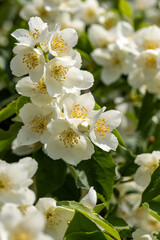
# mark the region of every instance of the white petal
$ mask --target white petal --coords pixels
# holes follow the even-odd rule
[[[52,198],[48,198],[50,197],[46,198],[40,198],[37,203],[36,205],[37,209],[41,211],[42,212],[46,211],[47,210],[51,207],[54,207],[55,209],[56,205],[56,201]]]
[[[59,33],[62,35],[62,36],[64,40],[67,44],[68,45],[71,47],[73,47],[77,44],[78,38],[77,32],[73,29],[69,28],[67,28],[63,30]]]
[[[31,44],[31,38],[30,38],[28,30],[22,29],[18,29],[16,30],[11,34],[17,41],[21,43],[25,43],[29,45]]]
[[[29,145],[37,142],[40,141],[40,134],[33,132],[32,130],[25,126],[23,126],[18,133],[17,138],[20,145]]]
[[[145,85],[145,80],[144,75],[142,71],[142,69],[138,68],[137,68],[132,71],[130,73],[128,77],[128,83],[134,88],[138,88],[142,86],[144,83]]]
[[[33,158],[29,157],[26,157],[22,159],[18,162],[21,163],[23,165],[24,165],[25,168],[28,172],[28,177],[30,178],[34,177],[33,176],[36,172],[38,168],[38,164]]]
[[[10,229],[9,230],[14,228],[21,220],[22,219],[22,215],[18,208],[17,209],[16,205],[8,203],[9,204],[4,204],[1,210],[1,217],[2,221],[6,228],[6,229]]]
[[[121,67],[117,67],[113,66],[115,67],[109,66],[105,66],[107,67],[102,68],[101,76],[102,82],[106,85],[112,84],[113,83],[119,79],[122,73],[122,71]]]
[[[90,135],[89,133],[92,142],[99,147],[105,151],[110,152],[108,151],[113,150],[115,151],[118,145],[118,141],[116,137],[111,133],[108,132],[103,139],[101,139],[95,135],[94,129],[93,128],[90,132]]]
[[[95,206],[97,202],[97,196],[96,192],[93,187],[91,187],[88,193],[85,197],[81,199],[80,203],[84,204],[86,206],[92,210],[93,210],[93,209]]]
[[[103,115],[99,116],[102,118],[104,117],[106,121],[106,125],[109,125],[110,129],[110,131],[111,131],[119,126],[121,122],[122,114],[121,112],[114,110],[111,110],[107,111],[101,114]]]
[[[145,187],[149,185],[151,178],[151,177],[146,168],[142,166],[138,168],[134,176],[134,179],[137,184],[143,187]]]
[[[17,89],[18,93],[23,95],[29,97],[33,96],[35,94],[34,92],[35,86],[33,84],[32,79],[31,81],[30,77],[26,77],[22,79],[18,81],[18,82],[16,86],[16,91]]]
[[[23,64],[22,56],[16,55],[18,56],[13,57],[13,58],[10,63],[10,67],[12,71],[12,74],[19,77],[20,76],[22,76],[28,73],[28,69],[25,64]]]

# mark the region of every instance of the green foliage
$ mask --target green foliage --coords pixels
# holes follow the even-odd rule
[[[147,134],[147,130],[151,122],[151,117],[154,115],[155,111],[155,106],[156,100],[154,96],[155,95],[149,94],[151,93],[146,93],[145,97],[144,98],[142,103],[142,107],[140,113],[138,128],[138,129],[142,131],[143,134]]]
[[[95,190],[99,193],[103,195],[107,201],[110,201],[112,195],[115,177],[115,165],[112,158],[111,154],[100,150],[100,149],[96,147],[95,152],[90,160],[84,161],[83,161],[76,167],[74,169],[72,168],[76,183],[78,187],[90,188],[88,187],[93,186],[94,186]]]
[[[53,160],[43,153],[42,150],[39,150],[39,151],[34,154],[33,153],[33,157],[38,163],[38,169],[36,175],[37,196],[38,198],[41,197],[48,195],[46,194],[51,194],[52,192],[56,190],[62,186],[65,180],[66,172],[66,168],[67,170],[66,164],[61,160]]]
[[[59,202],[60,205],[63,206],[69,207],[73,209],[77,210],[86,217],[94,222],[104,229],[105,233],[110,235],[118,240],[120,240],[119,234],[118,233],[106,220],[102,218],[98,215],[94,213],[88,208],[83,205],[84,204],[74,202],[72,201],[67,201],[65,202]],[[83,226],[82,224],[82,228],[85,228],[84,224]],[[92,228],[94,227],[92,224]]]
[[[149,204],[148,203],[144,203],[143,205],[146,210],[148,210],[148,211],[154,218],[160,222],[160,215],[158,215],[156,211],[158,205],[158,210],[159,208],[158,204],[159,206],[160,202],[160,197],[158,197],[158,201],[156,202],[154,201],[153,209],[154,207],[155,209],[155,211],[153,211],[153,210],[149,208]],[[157,206],[155,206],[156,204]],[[152,206],[152,203],[151,204]]]
[[[107,239],[107,235],[100,231],[100,230],[95,223],[88,218],[77,210],[76,209],[74,217],[69,226],[66,232],[64,240],[65,239],[84,239],[82,238],[89,239],[94,239],[96,240],[97,238],[103,240]]]
[[[107,219],[115,228],[118,232],[120,234],[121,238],[126,238],[126,237],[130,238],[132,237],[131,234],[131,227],[129,226],[128,225],[123,219],[116,217],[110,216],[112,217],[108,217]]]
[[[142,196],[142,201],[143,205],[148,211],[151,215],[159,221],[160,221],[160,167],[158,167],[154,172],[151,178],[151,182],[150,183],[143,193]]]
[[[10,103],[4,108],[0,111],[0,122],[1,122],[7,119],[8,118],[9,118],[15,114],[18,114],[20,109],[24,106],[23,105],[29,102],[30,102],[30,98],[24,96],[20,96],[17,100],[15,100]]]
[[[16,103],[17,105],[16,101],[17,100],[13,101],[0,111],[0,122],[1,122],[10,117],[16,113]]]
[[[119,0],[119,9],[122,15],[123,15],[127,17],[132,17],[132,13],[133,15],[131,7],[127,0]]]
[[[146,202],[148,203],[158,196],[160,195],[160,165],[154,172],[152,175],[150,184],[148,186],[143,193],[142,198],[142,203]]]

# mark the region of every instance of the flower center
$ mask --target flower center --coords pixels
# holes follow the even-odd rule
[[[68,68],[61,65],[56,65],[52,71],[51,69],[51,77],[54,77],[56,81],[60,82],[64,82],[65,81],[67,72],[68,72]]]
[[[54,207],[50,207],[49,209],[44,212],[45,217],[47,222],[47,228],[51,231],[57,230],[56,229],[57,225],[61,224],[62,220],[61,221],[61,217]]]
[[[34,238],[33,234],[27,231],[28,230],[21,229],[17,229],[19,230],[14,231],[11,236],[11,240],[34,240]]]
[[[11,184],[10,178],[4,173],[3,172],[0,176],[0,193],[2,193],[6,191],[9,191],[13,186],[13,184]]]
[[[26,65],[29,70],[33,69],[37,67],[39,63],[39,57],[37,53],[33,52],[25,54],[24,55],[22,62],[26,64]]]
[[[34,92],[42,94],[48,94],[47,89],[45,82],[45,80],[43,76],[40,81],[36,83],[33,83],[33,85],[37,88],[33,90]]]
[[[118,55],[116,54],[114,54],[111,60],[112,65],[116,67],[121,65],[121,61]]]
[[[34,28],[34,32],[29,31],[29,36],[30,34],[31,38],[36,39],[40,36],[40,33],[38,29],[36,28]]]
[[[61,35],[60,37],[57,36],[56,38],[52,39],[51,45],[51,49],[54,51],[55,51],[60,54],[68,49],[66,47],[67,45]]]
[[[153,156],[153,161],[146,164],[149,170],[149,174],[152,175],[152,174],[159,165],[157,159],[154,157]]]
[[[93,18],[95,15],[95,10],[92,8],[87,8],[86,11],[86,16],[89,18]]]
[[[109,125],[105,125],[106,123],[106,122],[105,118],[99,118],[95,125],[94,131],[95,131],[96,136],[100,138],[101,139],[103,139],[105,136],[108,131],[109,133],[110,128]]]
[[[47,124],[48,126],[48,122],[47,117],[42,115],[43,114],[39,114],[37,115],[36,115],[34,119],[28,124],[28,127],[31,128],[32,131],[36,133],[41,133],[45,131],[46,129]]]
[[[150,49],[155,49],[159,48],[159,45],[157,41],[147,40],[145,40],[144,44],[144,48],[145,50]]]
[[[145,66],[148,68],[156,69],[157,67],[157,62],[155,56],[148,56],[147,58],[146,56],[145,62]]]
[[[105,20],[104,25],[107,30],[111,29],[115,24],[115,22],[114,18],[109,18]]]
[[[76,105],[75,105],[71,111],[71,114],[73,118],[80,118],[85,119],[88,113],[88,111],[84,106],[82,107],[81,108],[79,104],[78,104]]]
[[[59,140],[64,143],[65,148],[74,148],[77,143],[78,145],[78,139],[79,141],[80,137],[73,129],[69,128],[68,130],[64,130],[59,136]]]

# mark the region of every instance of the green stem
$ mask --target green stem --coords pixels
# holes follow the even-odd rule
[[[46,52],[45,53],[40,43],[37,43],[36,46],[40,48],[43,53],[45,60],[48,64],[49,61],[48,56],[48,51]]]

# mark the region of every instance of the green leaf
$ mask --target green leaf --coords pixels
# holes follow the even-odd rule
[[[65,178],[65,181],[63,185],[55,191],[52,194],[52,195],[55,199],[55,196],[59,201],[66,200],[72,200],[79,201],[81,194],[81,192],[79,188],[78,190],[75,184],[74,178],[69,174],[67,174]]]
[[[113,240],[114,239],[109,236],[105,235],[99,231],[94,231],[96,232],[88,232],[84,233],[80,232],[72,233],[70,234],[65,237],[64,236],[64,240],[85,240],[83,239],[88,240],[107,240],[105,239],[109,240]]]
[[[149,204],[145,202],[145,203],[143,203],[144,208],[151,214],[154,218],[160,222],[160,216],[157,213],[156,211],[153,211],[152,209],[150,209]],[[159,201],[158,205],[160,205],[160,201]],[[160,210],[160,207],[159,207]],[[159,199],[160,200],[160,199]]]
[[[77,210],[91,220],[100,226],[109,234],[113,237],[119,240],[120,240],[120,237],[117,231],[104,219],[97,214],[93,213],[90,209],[83,205],[83,204],[72,201],[66,201],[62,202],[59,202],[60,205],[63,206],[69,207],[73,209]]]
[[[123,147],[127,147],[126,146],[123,139],[120,134],[118,130],[117,129],[113,129],[115,130],[112,130],[112,132],[117,138],[119,142],[119,144],[123,146]]]
[[[73,176],[77,187],[80,188],[85,188],[89,189],[90,188],[90,184],[89,184],[87,176],[84,170],[80,169],[79,171],[79,169],[72,166],[69,166],[69,168],[71,171],[72,176]]]
[[[77,181],[78,188],[79,187],[83,187],[81,186],[88,188],[88,184],[90,186],[94,186],[95,190],[99,193],[103,195],[107,201],[110,201],[113,191],[114,182],[115,178],[115,165],[110,153],[104,151],[96,147],[96,150],[91,159],[86,161],[82,161],[75,169],[76,172],[79,180],[79,182]]]
[[[106,203],[102,203],[97,205],[94,207],[94,212],[98,213],[99,214],[105,207],[106,209]]]
[[[40,149],[37,153],[33,154],[33,158],[38,162],[38,169],[36,173],[36,180],[37,192],[38,198],[40,197],[44,197],[45,195],[50,193],[56,190],[62,186],[65,180],[66,172],[66,168],[67,170],[66,164],[61,160],[53,160],[43,153]]]
[[[121,164],[119,164],[119,168],[118,170],[122,176],[129,176],[133,175],[136,171],[138,167],[136,163],[135,165],[135,161],[136,155],[135,155],[128,149],[121,146],[120,145],[120,150],[119,148],[120,153],[119,153],[125,160],[125,162]]]
[[[10,146],[13,140],[14,139],[8,139],[4,140],[1,140],[0,143],[0,153],[6,150],[7,148],[8,150]]]
[[[151,177],[151,181],[147,188],[145,190],[142,195],[142,203],[147,202],[148,204],[151,200],[160,195],[160,165],[154,172]]]
[[[18,115],[20,110],[25,104],[30,102],[30,98],[29,97],[21,96],[17,99],[16,104],[16,112]]]
[[[93,51],[93,47],[89,40],[86,32],[83,32],[80,36],[78,40],[78,44],[76,45],[76,49],[79,51],[83,51],[81,52],[79,53],[81,54],[82,52],[82,56],[89,60],[90,62],[90,60],[93,61],[89,54],[87,53],[91,53],[89,52]],[[87,58],[85,57],[86,55],[87,57]],[[84,52],[84,56],[83,55]]]
[[[96,103],[95,104],[94,110],[100,110],[101,108],[101,106]]]
[[[66,232],[65,236],[67,236],[69,234],[76,232],[91,232],[99,230],[99,229],[95,223],[88,218],[83,214],[77,210],[75,210],[75,214],[74,217],[69,225],[69,226]]]
[[[132,9],[129,3],[125,0],[119,0],[119,9],[122,15],[126,16],[127,17],[132,17],[132,13],[133,15],[132,10]]]
[[[147,134],[148,132],[148,127],[151,121],[151,117],[154,115],[155,111],[155,102],[156,104],[155,100],[154,95],[150,94],[151,93],[146,93],[146,94],[143,100],[141,110],[139,119],[138,130],[142,130],[140,131],[144,133],[142,134]]]
[[[0,111],[0,122],[1,122],[10,117],[16,113],[16,100],[15,100],[10,103],[4,108]]]
[[[121,238],[132,238],[131,231],[131,227],[122,219],[118,217],[111,216],[106,219],[115,227],[115,228],[118,232],[120,234]]]
[[[10,138],[13,139],[16,137],[17,133],[21,127],[22,125],[23,124],[19,122],[15,122],[15,123],[11,125],[8,131],[6,131],[2,129],[0,129],[0,140],[5,140],[6,138],[6,140]]]
[[[0,111],[0,122],[1,122],[14,115],[14,114],[18,114],[20,109],[27,103],[30,102],[30,98],[24,96],[20,96],[17,100],[15,100],[10,103],[4,108]]]

